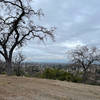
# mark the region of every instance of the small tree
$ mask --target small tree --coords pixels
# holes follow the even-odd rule
[[[20,52],[19,52],[15,55],[14,59],[14,63],[19,65],[25,60],[25,56]]]
[[[15,49],[23,46],[27,41],[32,39],[37,38],[40,40],[43,40],[47,38],[47,36],[54,38],[53,31],[54,33],[55,28],[52,28],[49,30],[43,26],[35,25],[34,20],[34,16],[39,16],[39,17],[44,14],[40,11],[42,10],[34,11],[35,10],[31,7],[30,3],[31,4],[33,0],[0,0],[0,31],[0,53],[4,58],[6,62],[7,73],[9,76],[12,72],[12,59],[13,53]]]
[[[83,76],[83,80],[84,82],[87,78],[87,72],[90,67],[93,67],[91,66],[94,62],[95,63],[100,61],[100,50],[95,47],[91,47],[91,48],[87,46],[81,46],[83,47],[79,47],[69,52],[69,54],[68,54],[71,60],[74,64],[78,64],[79,66],[83,68],[83,72],[84,72]]]
[[[13,68],[17,76],[19,76],[23,74],[24,70],[21,69],[23,69],[21,64],[22,64],[25,59],[24,54],[23,56],[21,52],[18,52],[13,58],[13,65],[14,63]]]

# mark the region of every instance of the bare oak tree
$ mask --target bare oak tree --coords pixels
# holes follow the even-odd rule
[[[100,61],[100,50],[95,47],[91,47],[91,48],[87,46],[81,46],[83,47],[79,47],[69,52],[69,56],[71,60],[73,63],[78,65],[83,68],[83,72],[84,72],[83,76],[83,80],[84,82],[87,78],[87,75],[86,77],[87,73],[87,72],[90,67],[93,67],[91,65],[94,63],[96,63]]]
[[[53,26],[50,30],[42,26],[36,25],[34,23],[34,16],[40,16],[44,14],[40,11],[42,10],[34,11],[35,10],[31,7],[30,2],[31,4],[32,0],[0,0],[0,53],[4,58],[6,62],[7,66],[6,65],[8,75],[11,74],[12,68],[11,64],[12,62],[12,56],[15,49],[23,46],[25,42],[32,39],[37,38],[41,40],[43,40],[47,38],[49,35],[53,40],[54,36],[53,33],[55,29]]]

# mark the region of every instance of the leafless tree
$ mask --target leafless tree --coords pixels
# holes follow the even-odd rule
[[[18,52],[13,58],[13,62],[16,64],[20,65],[25,59],[25,56],[20,52]]]
[[[22,64],[25,59],[25,56],[20,52],[18,52],[15,56],[14,54],[13,61],[13,67],[14,71],[18,77],[19,76],[22,74],[22,72],[21,72],[23,68],[22,69]]]
[[[83,68],[83,72],[84,72],[83,76],[83,80],[84,82],[87,78],[87,72],[90,67],[92,67],[92,64],[95,63],[99,62],[100,60],[100,50],[95,47],[81,46],[83,47],[78,47],[75,49],[69,52],[69,54],[68,54],[71,60],[74,64],[78,64],[79,66]]]
[[[10,75],[12,71],[12,65],[11,67],[13,53],[15,49],[23,46],[27,41],[32,39],[37,38],[40,40],[43,40],[46,39],[49,35],[53,40],[54,36],[54,32],[55,28],[53,27],[50,29],[48,29],[42,26],[36,25],[35,26],[34,20],[34,16],[39,16],[39,17],[44,14],[42,12],[41,10],[36,11],[32,8],[30,4],[31,4],[33,0],[0,0],[0,53],[4,58],[6,62],[7,65],[6,66],[8,75]]]

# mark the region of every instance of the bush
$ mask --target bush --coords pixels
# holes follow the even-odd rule
[[[54,68],[46,68],[42,74],[37,76],[40,76],[42,78],[51,79],[65,81],[65,80],[68,81],[77,82],[81,82],[82,80],[82,78],[81,78],[79,73],[78,73],[74,75],[71,73],[65,71],[65,70]]]
[[[13,69],[14,73],[13,71],[14,75],[19,76],[23,76],[25,73],[23,69],[21,67],[18,66],[14,67],[14,71]]]
[[[1,74],[6,74],[6,72],[2,72]]]
[[[42,76],[42,78],[52,79],[56,79],[56,75],[57,71],[55,68],[55,70],[52,68],[46,68],[41,76]]]
[[[78,76],[80,75],[76,75],[74,76],[73,77],[72,82],[78,82],[76,83],[82,82],[82,77]]]

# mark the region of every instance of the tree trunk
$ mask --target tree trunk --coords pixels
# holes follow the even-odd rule
[[[85,69],[83,72],[83,83],[86,83],[87,79],[87,71]]]
[[[7,75],[12,75],[13,73],[12,64],[11,60],[6,60],[6,67]]]
[[[20,64],[17,64],[16,73],[17,76],[20,76],[21,75],[20,70],[21,72],[20,66],[21,68]]]

